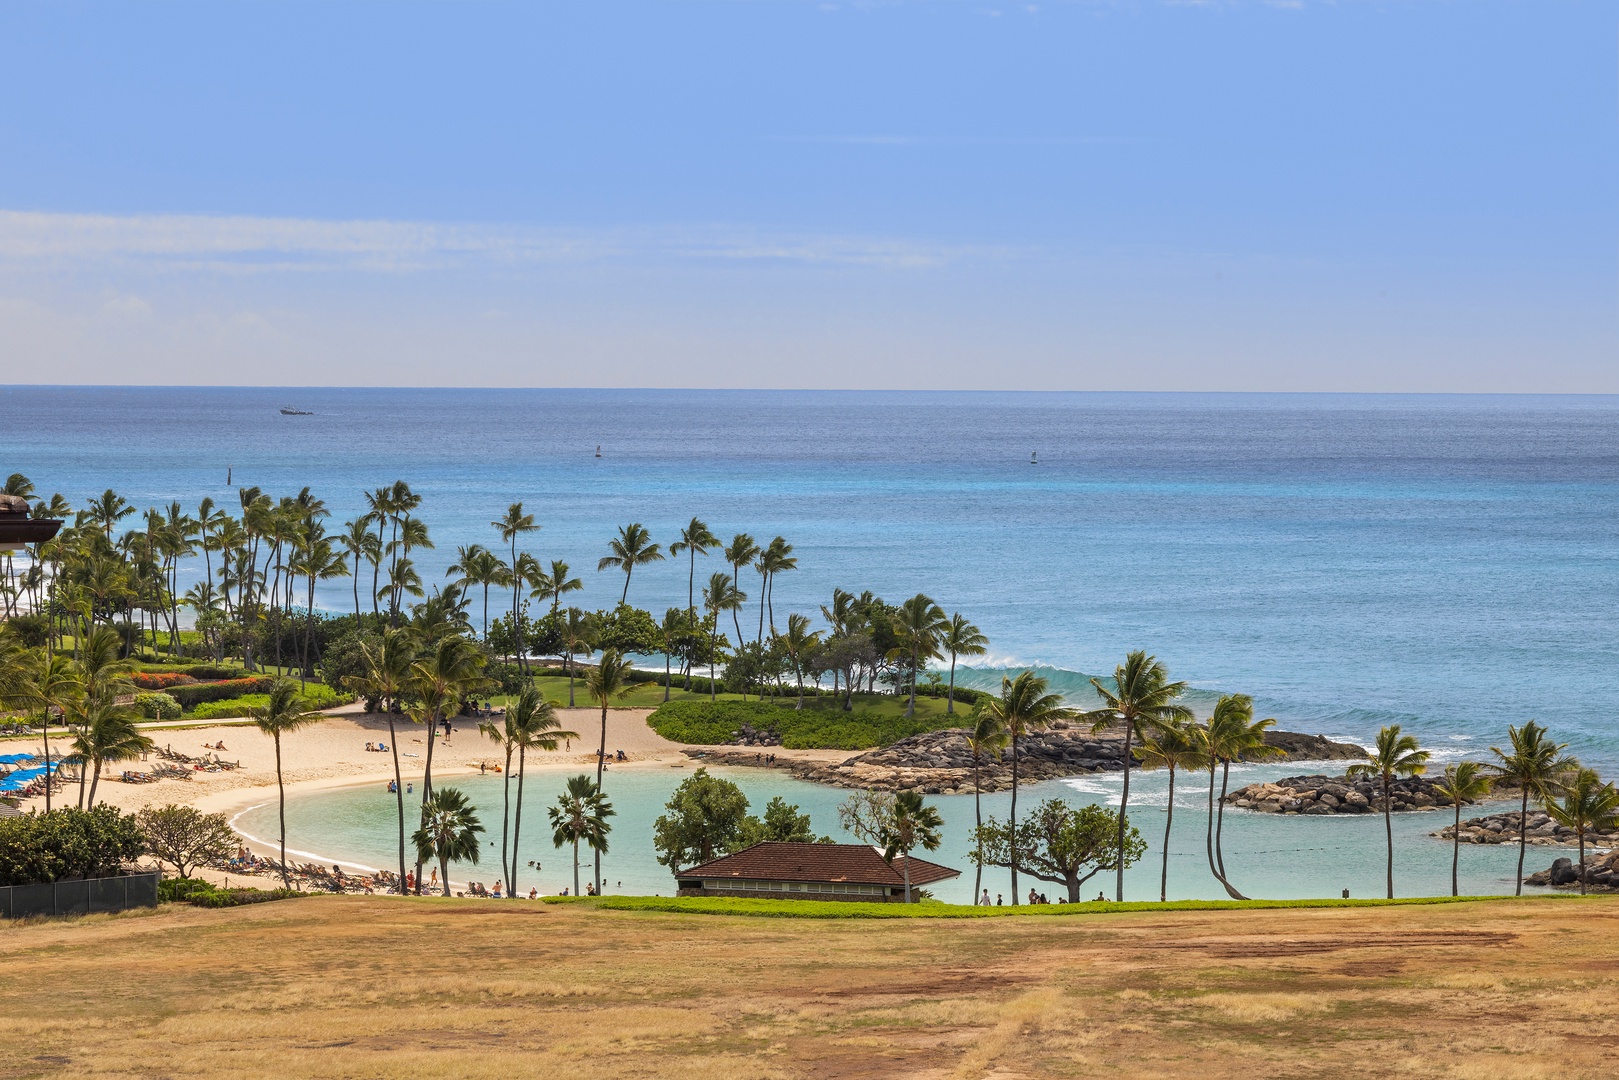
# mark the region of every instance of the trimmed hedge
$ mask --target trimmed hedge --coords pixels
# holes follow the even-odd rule
[[[849,712],[818,709],[795,710],[792,702],[783,703],[727,701],[711,702],[688,700],[665,702],[648,719],[648,724],[662,737],[678,742],[706,745],[725,744],[733,739],[744,724],[756,729],[778,733],[783,747],[792,749],[811,748],[858,750],[884,746],[911,735],[961,725],[962,717],[938,715],[907,718],[870,711]]]
[[[281,888],[266,890],[251,888],[219,888],[204,880],[192,878],[171,878],[160,881],[158,887],[159,901],[171,903],[186,903],[201,907],[220,908],[288,899],[307,895],[296,890]]]
[[[190,717],[194,719],[221,719],[251,716],[251,710],[265,707],[268,703],[268,694],[245,694],[245,695],[220,701],[204,703],[193,709]],[[315,711],[346,703],[354,699],[352,694],[339,692],[319,683],[310,683],[301,698],[301,708],[305,711]]]
[[[255,676],[218,682],[202,683],[174,687],[168,691],[184,708],[189,709],[206,702],[222,701],[247,695],[267,693],[275,679],[269,676]]]
[[[142,716],[149,719],[164,720],[181,718],[182,708],[176,699],[166,692],[136,692],[133,702],[133,709]]]
[[[162,672],[133,672],[129,679],[139,691],[163,691],[177,686],[194,684],[196,680],[189,675],[171,671]]]

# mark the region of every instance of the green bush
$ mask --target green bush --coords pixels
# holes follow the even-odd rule
[[[126,816],[105,803],[90,810],[64,809],[0,819],[0,887],[44,883],[66,879],[117,876],[122,866],[145,853],[146,839],[132,816]]]
[[[795,710],[790,700],[784,703],[725,701],[710,702],[687,700],[664,703],[647,719],[650,726],[662,736],[676,742],[710,745],[726,743],[734,738],[743,724],[777,733],[784,748],[818,748],[856,750],[885,746],[906,736],[961,724],[962,718],[938,715],[907,718],[870,711],[846,712],[816,709]]]
[[[253,710],[267,706],[269,698],[267,693],[255,693],[220,701],[204,703],[192,710],[191,717],[197,719],[224,719],[250,716]],[[301,708],[305,711],[316,711],[333,707],[353,700],[353,693],[341,693],[321,684],[310,683],[301,698]]]
[[[266,890],[251,888],[239,888],[223,889],[201,879],[170,878],[159,881],[159,901],[171,903],[186,903],[201,907],[220,908],[292,898],[307,895],[295,890],[281,888]]]
[[[183,710],[178,701],[168,693],[160,691],[135,693],[133,705],[136,712],[149,719],[166,720],[180,718]]]
[[[233,666],[213,664],[196,664],[189,667],[185,673],[198,680],[225,679],[239,679],[247,676],[243,669]]]
[[[246,695],[267,693],[274,679],[268,676],[253,676],[224,681],[172,687],[168,692],[185,708],[189,709],[207,702],[221,701]]]

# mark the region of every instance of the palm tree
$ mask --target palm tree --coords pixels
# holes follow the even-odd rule
[[[949,624],[942,610],[931,598],[919,593],[901,604],[894,618],[894,630],[909,661],[910,673],[910,689],[905,717],[914,716],[916,689],[921,662],[939,656],[939,638]]]
[[[723,556],[732,567],[732,580],[740,587],[740,567],[748,564],[761,552],[751,535],[744,533],[737,533],[731,543],[723,551]],[[739,616],[735,613],[740,607],[740,603],[737,609],[733,609],[733,624],[737,634],[736,643],[739,648],[743,640],[739,622]],[[745,600],[747,594],[739,593]]]
[[[592,617],[575,607],[570,607],[558,628],[566,654],[566,660],[569,677],[569,708],[575,707],[575,670],[572,660],[577,653],[586,652],[593,647],[594,625]]]
[[[497,744],[504,752],[504,766],[502,771],[503,793],[502,832],[501,841],[502,853],[501,864],[503,876],[511,866],[508,843],[510,820],[511,766],[513,757],[517,753],[521,739],[520,729],[515,722],[515,711],[509,707],[505,710],[503,721],[498,724],[491,719],[479,724],[479,732]],[[528,689],[534,689],[531,683]]]
[[[689,559],[688,602],[688,613],[695,617],[695,558],[699,555],[706,556],[711,549],[719,546],[720,542],[705,523],[694,516],[687,526],[681,530],[678,540],[669,546],[669,554],[676,557],[683,552],[688,554]]]
[[[1160,902],[1167,902],[1167,868],[1174,807],[1176,769],[1184,768],[1189,769],[1200,767],[1204,759],[1201,736],[1193,723],[1172,723],[1160,726],[1154,734],[1144,739],[1141,749],[1144,767],[1162,766],[1168,770],[1169,783],[1160,886]]]
[[[911,903],[910,854],[917,846],[930,852],[936,850],[941,844],[943,821],[936,808],[926,804],[921,794],[913,789],[896,792],[891,816],[884,829],[884,859],[891,864],[896,855],[905,855],[903,875],[905,903]]]
[[[1584,896],[1587,891],[1587,873],[1585,863],[1585,838],[1589,831],[1605,831],[1611,828],[1619,817],[1619,791],[1610,783],[1603,783],[1595,770],[1580,767],[1571,779],[1561,785],[1562,798],[1545,802],[1545,809],[1552,819],[1562,826],[1573,829],[1577,836],[1580,892]]]
[[[560,599],[569,592],[582,590],[582,583],[579,578],[570,577],[570,567],[565,561],[553,560],[550,565],[550,571],[545,575],[549,585],[549,595],[551,599],[551,612],[554,617],[557,613],[560,605]]]
[[[456,788],[445,788],[433,793],[424,805],[422,823],[411,837],[417,848],[418,862],[438,859],[443,897],[451,896],[447,865],[452,861],[478,864],[480,854],[480,836],[484,828],[465,794]]]
[[[676,649],[687,624],[681,609],[669,608],[658,627],[666,662],[663,701],[668,703],[671,694],[672,672],[672,656]]]
[[[975,804],[975,841],[979,858],[975,860],[975,879],[972,896],[976,905],[981,887],[982,863],[982,829],[980,768],[984,756],[993,755],[998,761],[1001,750],[1005,747],[1008,737],[997,721],[982,708],[974,708],[972,715],[973,725],[966,737],[967,744],[972,754]]]
[[[806,659],[820,642],[820,631],[810,632],[808,617],[798,613],[793,613],[788,616],[787,633],[781,637],[782,643],[793,663],[797,682],[797,710],[802,710],[804,705],[803,680]]]
[[[1276,723],[1273,718],[1254,721],[1252,700],[1248,695],[1232,694],[1219,698],[1206,726],[1201,731],[1202,751],[1207,754],[1210,772],[1209,813],[1210,836],[1206,840],[1211,872],[1233,899],[1247,899],[1230,882],[1223,863],[1223,814],[1231,762],[1260,759],[1278,755],[1283,752],[1265,742],[1265,733]],[[1213,792],[1215,765],[1221,766],[1220,797],[1216,805]]]
[[[19,648],[10,659],[0,655],[0,671],[11,670],[18,672],[18,684],[15,688],[16,698],[26,706],[39,708],[42,714],[41,729],[44,742],[44,758],[48,771],[52,764],[49,734],[52,709],[58,711],[65,717],[84,692],[84,684],[76,664],[65,656],[52,652],[49,648],[23,651]],[[48,772],[45,787],[45,808],[48,813],[51,809],[52,782]],[[3,640],[13,641],[8,634]]]
[[[784,537],[778,536],[757,556],[756,567],[761,576],[761,614],[759,631],[756,640],[762,643],[766,613],[768,607],[770,631],[774,637],[775,631],[773,612],[773,585],[776,575],[780,572],[797,569],[797,559],[792,556],[793,546],[786,541]]]
[[[619,536],[609,542],[611,554],[598,561],[598,572],[611,568],[621,569],[626,575],[620,603],[627,603],[627,592],[634,567],[664,560],[664,555],[659,544],[653,543],[649,532],[640,522],[620,527]]]
[[[1106,707],[1084,714],[1098,731],[1114,723],[1120,723],[1124,726],[1123,783],[1118,825],[1118,851],[1125,851],[1133,738],[1168,724],[1192,720],[1192,711],[1174,701],[1185,691],[1185,682],[1169,682],[1166,667],[1141,649],[1128,654],[1125,663],[1116,668],[1113,688],[1109,689],[1097,678],[1090,681]],[[1124,892],[1124,860],[1120,858],[1116,878],[1116,900],[1122,903]]]
[[[718,629],[720,613],[727,610],[734,612],[741,607],[747,596],[735,587],[732,576],[717,571],[711,577],[709,584],[705,589],[705,609],[711,617],[710,680],[711,702],[716,699],[715,663],[718,651]]]
[[[73,744],[74,756],[87,765],[91,780],[86,807],[93,807],[101,769],[104,763],[136,759],[153,748],[153,741],[138,730],[134,716],[128,710],[108,698],[75,698],[78,733]]]
[[[401,698],[406,692],[412,676],[412,667],[417,655],[416,642],[411,632],[403,628],[388,627],[377,644],[361,640],[363,674],[347,679],[349,687],[369,699],[377,700],[387,719],[390,736],[388,741],[393,760],[398,821],[399,888],[402,896],[406,891],[406,868],[404,790],[394,716]]]
[[[953,689],[958,657],[983,655],[987,652],[988,638],[980,632],[979,628],[965,619],[961,614],[955,613],[950,618],[941,632],[939,647],[950,654],[950,667],[949,688],[947,696],[947,715],[953,715],[954,709]]]
[[[443,638],[412,664],[408,690],[420,703],[414,714],[428,726],[422,801],[424,809],[432,790],[432,765],[438,724],[459,707],[462,697],[481,685],[484,656],[474,644],[459,636],[449,636]],[[416,868],[418,894],[421,886],[421,865],[419,860]]]
[[[615,649],[605,649],[595,667],[586,676],[586,691],[599,705],[601,712],[600,741],[596,779],[596,787],[600,791],[605,763],[605,741],[609,702],[627,695],[632,687],[628,677],[633,668],[629,660]],[[600,866],[600,849],[595,857],[595,882],[598,895],[601,887]]]
[[[520,863],[520,833],[527,748],[555,751],[562,741],[578,738],[578,733],[562,729],[553,705],[542,697],[535,686],[528,683],[507,709],[518,735],[518,778],[517,807],[513,824],[511,865],[507,878],[511,895],[515,896],[517,869]]]
[[[344,530],[338,538],[345,555],[352,558],[353,595],[357,630],[360,626],[360,609],[359,586],[360,567],[362,558],[377,565],[382,557],[380,541],[370,531],[370,521],[364,516],[345,523]]]
[[[1066,706],[1060,695],[1047,693],[1048,682],[1031,671],[1023,671],[1013,679],[1003,677],[1000,697],[987,699],[979,706],[981,721],[987,721],[1009,741],[1012,754],[1012,791],[1009,827],[1012,848],[1010,862],[1012,902],[1018,904],[1016,811],[1019,782],[1018,740],[1046,727],[1055,720],[1072,718],[1078,714]]]
[[[274,740],[279,806],[280,851],[280,867],[284,887],[290,887],[286,861],[285,801],[281,747],[281,736],[323,719],[319,713],[304,710],[297,686],[287,679],[278,679],[271,685],[266,706],[252,710],[251,715],[258,729]]]
[[[517,557],[516,540],[519,535],[539,530],[540,526],[535,523],[534,515],[524,513],[522,501],[510,505],[504,517],[491,522],[492,526],[500,532],[502,540],[510,544],[510,567],[513,590],[512,617],[514,633],[517,637],[520,666],[524,663],[520,655],[524,652],[522,630],[519,614],[519,597],[523,576]]]
[[[1452,896],[1458,896],[1459,841],[1461,807],[1464,802],[1473,803],[1485,797],[1493,785],[1493,778],[1480,772],[1481,765],[1470,760],[1447,766],[1443,778],[1434,785],[1439,793],[1453,802],[1454,806],[1452,882]]]
[[[573,895],[579,895],[579,843],[584,840],[596,853],[598,864],[600,855],[608,850],[608,835],[612,826],[606,821],[616,813],[587,774],[581,774],[568,779],[565,793],[560,795],[555,806],[548,808],[548,816],[553,829],[553,844],[558,849],[571,842],[573,849]]]
[[[1380,730],[1374,750],[1369,754],[1366,762],[1348,766],[1347,775],[1373,777],[1381,782],[1387,839],[1387,899],[1394,899],[1393,867],[1392,808],[1391,784],[1396,776],[1411,777],[1425,772],[1430,753],[1420,749],[1414,736],[1401,734],[1401,726],[1397,724],[1384,727]]]
[[[124,499],[111,489],[107,489],[103,494],[92,501],[88,507],[89,520],[101,526],[106,536],[110,539],[113,526],[119,521],[135,512],[135,508],[127,504]]]
[[[1527,803],[1532,798],[1544,802],[1553,797],[1562,778],[1579,767],[1578,760],[1562,753],[1567,744],[1553,744],[1547,737],[1547,729],[1532,719],[1521,729],[1509,726],[1510,754],[1491,746],[1491,751],[1498,760],[1488,767],[1499,785],[1516,786],[1520,788],[1519,849],[1515,895],[1521,895],[1527,828]]]

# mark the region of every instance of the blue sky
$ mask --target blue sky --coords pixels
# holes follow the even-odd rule
[[[21,382],[1619,392],[1619,6],[1610,3],[1437,0],[1163,3],[740,3],[5,5],[0,20],[0,381]]]

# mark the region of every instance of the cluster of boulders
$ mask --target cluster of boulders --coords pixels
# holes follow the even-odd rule
[[[1540,871],[1525,878],[1525,884],[1558,888],[1577,889],[1583,876],[1588,891],[1605,892],[1619,891],[1619,848],[1609,851],[1587,855],[1582,866],[1577,867],[1570,858],[1562,857],[1555,860],[1547,870]]]
[[[728,745],[756,746],[781,746],[781,737],[779,733],[769,728],[758,729],[744,722]]]
[[[1465,819],[1461,824],[1459,842],[1478,844],[1516,843],[1518,839],[1520,813],[1516,810]],[[1575,846],[1577,842],[1576,832],[1570,827],[1558,824],[1544,811],[1530,810],[1527,817],[1525,833],[1527,843],[1542,846]],[[1606,846],[1619,844],[1619,829],[1606,832],[1587,832],[1586,845]],[[1432,835],[1450,840],[1456,831],[1453,824]]]
[[[748,751],[686,751],[715,764],[768,765],[790,771],[795,777],[834,786],[888,790],[918,790],[928,794],[971,794],[974,790],[974,759],[967,741],[968,730],[959,728],[925,732],[838,762],[780,758]],[[1116,771],[1124,769],[1123,732],[1113,729],[1096,732],[1087,724],[1058,721],[1049,728],[1018,740],[1018,773],[1020,782],[1028,783],[1074,775]],[[1365,757],[1362,749],[1315,736],[1268,731],[1267,740],[1281,749],[1283,760],[1326,760]],[[988,792],[1011,789],[1012,767],[1009,751],[997,757],[983,757],[978,764],[977,790]],[[771,746],[769,741],[743,743],[750,746]]]
[[[1344,776],[1331,777],[1317,774],[1248,785],[1227,794],[1224,801],[1238,808],[1274,813],[1314,815],[1380,813],[1384,810],[1382,782],[1364,778]],[[1396,780],[1390,786],[1391,810],[1398,812],[1430,809],[1437,806],[1449,806],[1453,803],[1438,790],[1433,781],[1421,776]]]

